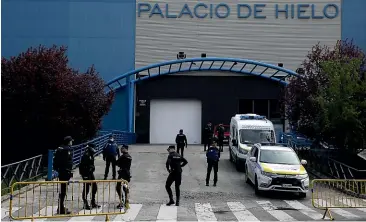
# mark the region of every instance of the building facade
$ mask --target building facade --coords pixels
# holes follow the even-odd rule
[[[167,0],[163,1],[149,0],[59,0],[55,1],[25,0],[18,1],[2,0],[2,56],[9,57],[17,54],[32,46],[45,45],[67,45],[71,67],[85,69],[93,64],[106,82],[129,71],[154,64],[177,59],[177,54],[182,51],[186,58],[202,57],[202,53],[209,57],[249,59],[275,65],[282,64],[285,69],[296,71],[314,45],[318,43],[332,47],[339,39],[351,39],[366,52],[366,15],[363,10],[366,6],[365,0],[266,0],[228,1],[216,0],[205,1],[189,0],[185,1]],[[280,116],[280,106],[278,101],[283,86],[275,82],[256,77],[230,72],[206,71],[193,71],[153,78],[137,82],[133,88],[134,100],[133,114],[129,115],[128,102],[132,92],[122,88],[116,91],[116,98],[111,111],[102,123],[104,129],[134,130],[137,134],[137,141],[143,143],[174,143],[174,136],[181,128],[185,130],[190,144],[201,143],[203,126],[208,120],[214,124],[229,123],[230,117],[237,113],[253,112],[264,115],[274,121],[279,131],[284,130],[284,123]],[[132,129],[129,125],[132,117]]]

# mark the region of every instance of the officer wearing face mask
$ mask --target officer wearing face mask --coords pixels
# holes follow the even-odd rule
[[[183,130],[181,128],[178,135],[177,133],[176,140],[175,139],[177,146],[177,153],[181,155],[183,158],[184,154],[183,156],[184,151],[184,147],[187,147],[187,139],[185,134],[183,134]],[[181,149],[181,153],[179,152]]]
[[[112,165],[112,174],[114,181],[116,178],[116,157],[118,156],[119,159],[120,155],[117,144],[114,140],[114,137],[111,135],[109,138],[108,142],[106,144],[103,149],[103,160],[106,161],[106,165],[104,179],[106,180],[108,176],[109,172],[110,165]]]
[[[131,171],[130,170],[132,162],[132,158],[128,152],[128,145],[122,145],[121,152],[123,153],[117,161],[117,166],[119,167],[118,174],[118,179],[122,179],[128,181],[126,182],[130,182],[131,175]],[[116,207],[119,208],[123,208],[122,198],[121,187],[122,186],[121,182],[118,182],[116,186],[116,190],[120,200],[121,200],[120,204]],[[128,195],[127,189],[123,185],[123,190],[125,194],[125,200],[127,199]]]
[[[179,206],[180,196],[180,188],[182,177],[182,167],[184,167],[188,162],[185,158],[181,157],[176,151],[175,153],[175,147],[173,146],[168,146],[170,147],[166,150],[169,152],[169,155],[166,162],[166,167],[169,173],[165,186],[169,196],[169,201],[167,204],[167,206],[174,204],[173,195],[171,188],[172,183],[175,182],[176,198],[176,206]]]
[[[73,151],[71,147],[73,142],[73,140],[71,136],[66,136],[64,139],[63,145],[59,147],[58,148],[55,153],[54,156],[53,168],[58,172],[59,181],[69,181],[73,176],[72,172],[73,162]],[[71,212],[66,208],[64,204],[67,190],[67,184],[63,182],[60,186],[59,201],[59,205],[57,211],[58,214],[70,214]]]
[[[84,180],[95,180],[94,172],[95,170],[94,159],[95,149],[95,145],[93,144],[88,144],[85,149],[85,151],[80,163],[79,168],[79,172],[83,179]],[[82,196],[84,204],[84,209],[90,210],[93,208],[98,208],[101,206],[96,203],[95,197],[97,192],[97,184],[95,183],[84,183]],[[91,206],[89,206],[87,199],[88,193],[89,195],[90,186],[92,186],[92,193]]]

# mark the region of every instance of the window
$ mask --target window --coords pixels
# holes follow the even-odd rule
[[[241,129],[240,132],[240,143],[245,144],[265,143],[268,142],[274,142],[274,132],[271,130],[259,130],[245,129]]]
[[[266,99],[261,99],[259,100],[254,100],[254,113],[257,113],[255,114],[266,116],[268,118],[269,118],[268,115],[269,115],[268,110],[268,100]]]
[[[281,105],[279,101],[277,100],[270,100],[270,118],[273,119],[277,119],[281,118]]]
[[[290,150],[261,150],[260,162],[265,163],[276,164],[295,165],[300,165],[300,162],[295,152],[294,152]]]
[[[253,100],[251,99],[241,99],[240,101],[239,99],[238,112],[239,113],[243,113],[241,114],[249,113],[253,113]]]
[[[258,158],[258,149],[256,148],[254,152],[254,157]]]
[[[254,153],[257,148],[254,146],[253,146],[250,152],[250,155],[253,156],[254,156]]]

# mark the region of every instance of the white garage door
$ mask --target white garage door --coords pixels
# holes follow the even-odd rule
[[[175,140],[176,136],[180,129],[184,129],[184,134],[187,136],[188,144],[201,144],[201,115],[202,111],[201,107],[201,101],[193,100],[151,100],[150,107],[150,144],[175,144]]]

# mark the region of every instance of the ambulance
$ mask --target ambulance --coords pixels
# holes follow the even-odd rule
[[[248,153],[253,145],[257,143],[276,143],[276,138],[273,123],[264,117],[256,114],[237,114],[231,118],[230,127],[229,149],[230,161],[234,163],[238,171],[245,171],[245,166],[246,160]]]

